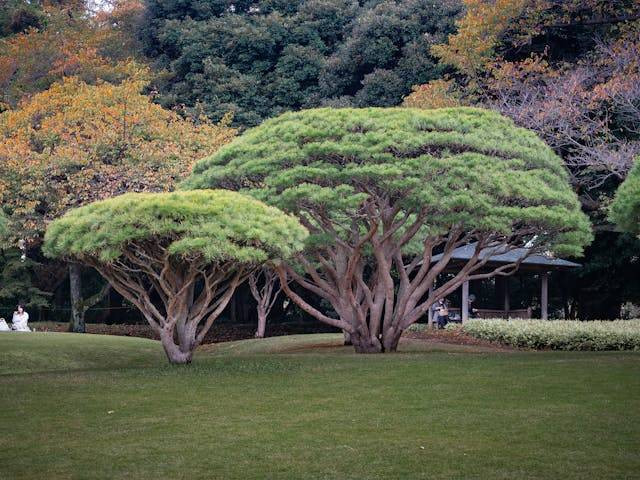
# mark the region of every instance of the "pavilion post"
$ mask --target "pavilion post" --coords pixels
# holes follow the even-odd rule
[[[510,299],[509,284],[508,279],[506,276],[503,280],[502,278],[503,283],[504,295],[504,305],[505,319],[509,319],[510,303]]]
[[[542,320],[548,320],[548,289],[549,277],[548,272],[541,273],[541,316]]]
[[[431,305],[428,310],[428,325],[429,329],[433,329],[433,311],[431,307]],[[434,287],[434,285],[431,285],[429,289],[429,297],[431,297],[433,293]]]
[[[462,295],[461,318],[463,324],[468,320],[469,316],[469,300],[468,302],[469,294],[469,281],[465,281],[462,286]]]

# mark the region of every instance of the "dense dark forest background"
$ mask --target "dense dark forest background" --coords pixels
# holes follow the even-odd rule
[[[17,301],[26,301],[34,319],[67,321],[73,309],[84,308],[89,322],[136,322],[141,318],[92,271],[75,269],[43,258],[40,249],[44,224],[67,209],[95,198],[85,191],[99,192],[99,198],[133,190],[171,190],[195,161],[230,140],[234,135],[284,111],[316,107],[400,106],[421,108],[466,105],[496,109],[523,126],[533,129],[566,161],[572,181],[593,224],[596,239],[580,260],[583,269],[551,276],[551,312],[556,316],[589,319],[611,319],[630,314],[640,302],[640,239],[617,230],[607,219],[607,207],[640,150],[640,6],[635,0],[499,0],[405,0],[274,0],[252,1],[192,0],[117,0],[87,4],[81,0],[7,0],[0,8],[0,198],[9,223],[9,247],[0,254],[0,313],[9,315]],[[88,115],[112,115],[117,136],[96,127],[89,143],[70,131],[70,113],[45,132],[41,126],[59,110],[74,111],[81,96],[101,107]],[[225,319],[242,323],[255,322],[255,304],[247,288],[242,288],[228,309]],[[538,305],[536,279],[517,276],[511,279],[514,306]],[[481,306],[497,307],[499,298],[491,281],[471,287]],[[301,322],[306,318],[292,306],[279,301],[272,314],[272,319]],[[82,298],[70,302],[69,275],[81,284]],[[172,158],[171,170],[158,159]],[[140,109],[129,125],[134,105]],[[138,175],[142,168],[154,175]],[[180,128],[179,139],[170,134]]]
[[[168,71],[167,79],[159,84],[158,100],[167,107],[183,104],[191,108],[198,108],[214,119],[220,119],[227,111],[233,111],[236,124],[246,127],[288,110],[325,106],[391,106],[400,104],[413,86],[441,77],[444,68],[429,52],[432,45],[443,42],[454,29],[454,20],[462,9],[461,2],[448,0],[437,2],[426,0],[356,2],[352,0],[264,1],[252,2],[152,1],[148,2],[140,32],[145,54],[156,69]]]

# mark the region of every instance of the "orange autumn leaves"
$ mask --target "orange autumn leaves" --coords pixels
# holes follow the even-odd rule
[[[155,104],[141,92],[144,85],[143,74],[116,85],[104,82],[92,86],[75,77],[66,78],[21,103],[19,108],[0,114],[0,199],[4,207],[20,225],[22,236],[35,241],[39,238],[47,222],[62,214],[70,208],[130,191],[169,191],[183,177],[189,174],[195,160],[213,152],[236,135],[226,120],[216,126],[203,118],[194,121],[184,118]]]
[[[89,83],[95,84],[99,80],[117,83],[131,76],[139,66],[132,60],[134,51],[124,34],[116,29],[117,23],[113,17],[125,7],[134,2],[127,0],[106,18],[104,14],[90,17],[80,11],[71,9],[48,7],[44,8],[46,20],[41,28],[32,28],[24,32],[0,39],[0,110],[16,107],[23,98],[46,89],[55,82],[70,76],[75,76]]]
[[[483,0],[465,0],[466,14],[456,22],[458,29],[457,33],[450,35],[447,44],[433,45],[431,52],[444,63],[453,65],[461,72],[472,77],[485,68],[492,56],[502,34],[515,19],[519,17],[529,0],[497,0],[493,2],[487,2]]]
[[[456,104],[479,105],[494,109],[511,118],[519,125],[535,130],[564,160],[571,173],[574,185],[582,190],[611,189],[626,176],[634,158],[640,153],[640,110],[637,105],[640,92],[640,8],[639,2],[598,0],[569,0],[561,2],[546,0],[463,0],[467,11],[456,23],[458,30],[449,36],[447,43],[433,46],[430,52],[451,68],[450,76],[413,88],[413,92],[404,99],[404,106],[419,108],[434,108]],[[600,208],[590,192],[583,197],[590,209]]]

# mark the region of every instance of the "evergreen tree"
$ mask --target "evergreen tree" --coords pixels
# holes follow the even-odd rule
[[[399,104],[414,84],[426,82],[440,76],[443,70],[429,53],[430,45],[444,41],[453,28],[453,19],[461,9],[457,0],[438,2],[424,0],[361,2],[346,0],[249,1],[245,2],[182,0],[147,0],[146,17],[141,24],[141,35],[146,53],[160,70],[167,70],[170,74],[158,83],[159,101],[166,106],[185,105],[189,108],[203,111],[215,121],[233,110],[237,124],[249,126],[285,111],[326,105],[389,106]]]
[[[298,216],[310,234],[305,254],[296,256],[297,264],[283,262],[278,267],[282,288],[297,305],[312,316],[349,334],[357,352],[394,351],[404,330],[426,314],[429,307],[467,281],[514,273],[520,262],[494,268],[486,264],[491,255],[479,252],[502,252],[526,246],[531,253],[549,252],[579,256],[591,239],[590,226],[569,183],[562,161],[533,132],[517,127],[508,119],[490,111],[466,108],[430,110],[391,108],[346,109],[323,108],[284,114],[250,130],[212,156],[199,162],[183,188],[222,188],[240,190]],[[437,289],[431,290],[437,276],[445,270],[455,247],[475,244],[474,255]],[[287,276],[331,305],[334,313],[321,312],[288,287]]]

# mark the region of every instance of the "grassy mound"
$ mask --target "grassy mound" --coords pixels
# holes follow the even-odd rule
[[[0,337],[0,374],[15,374],[57,371],[104,369],[132,368],[152,365],[164,360],[162,349],[158,342],[141,338],[57,333],[35,333],[1,332]]]
[[[66,333],[32,333],[2,332],[0,336],[0,375],[35,373],[58,371],[152,367],[162,367],[167,362],[159,342],[143,338],[105,335],[86,335]],[[206,345],[199,349],[195,357],[195,364],[206,362],[209,357],[285,354],[309,354],[354,355],[353,347],[343,346],[343,338],[341,334],[313,334],[309,335],[295,335],[235,341]],[[473,352],[480,353],[493,351],[486,348],[461,345],[450,345],[406,339],[401,343],[401,351],[405,353],[448,352]]]
[[[472,319],[465,323],[462,329],[471,336],[489,341],[494,341],[513,346],[540,349],[569,350],[640,350],[640,320],[594,321],[570,321],[514,320],[510,321],[493,319]]]

